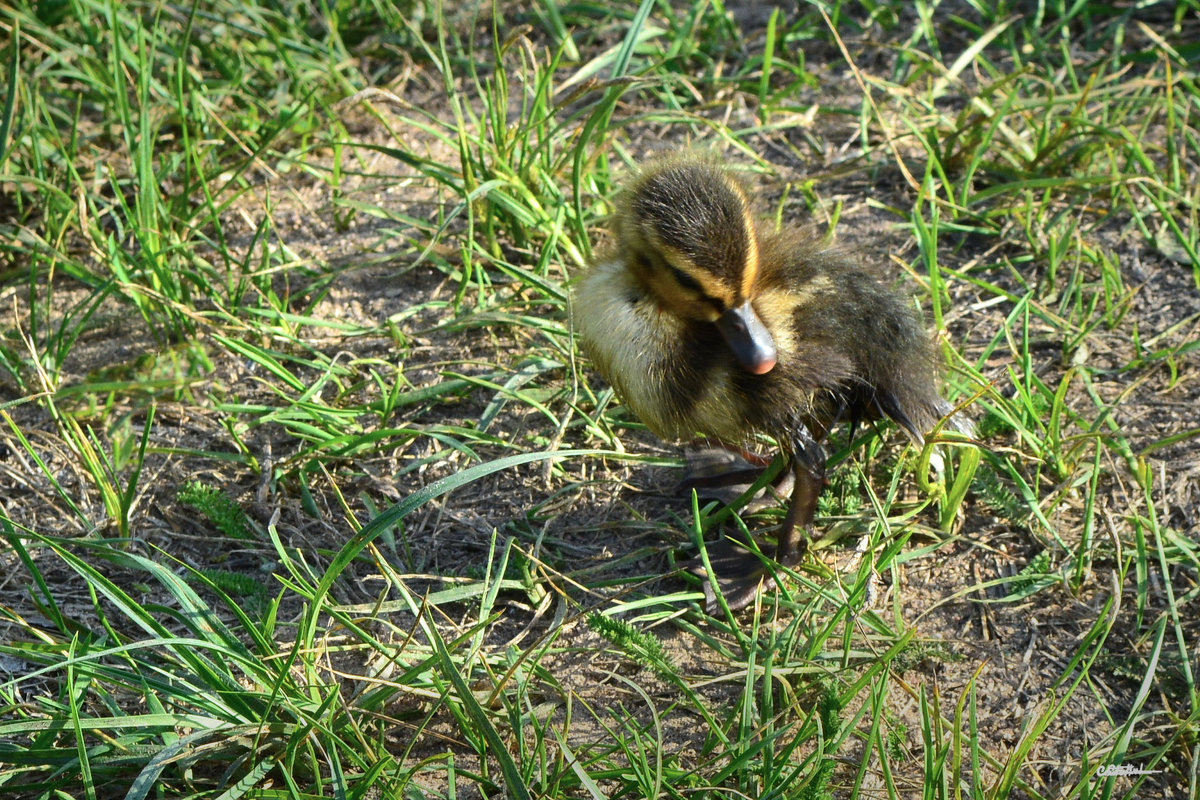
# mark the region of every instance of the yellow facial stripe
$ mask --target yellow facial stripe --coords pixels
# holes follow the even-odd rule
[[[744,210],[743,223],[747,242],[746,257],[746,262],[743,269],[741,291],[742,298],[748,299],[753,297],[753,287],[758,273],[758,254],[754,220],[748,206]]]

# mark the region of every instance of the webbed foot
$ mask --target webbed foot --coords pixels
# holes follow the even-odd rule
[[[687,470],[680,487],[686,492],[695,489],[701,498],[731,505],[749,490],[753,485],[773,464],[772,460],[744,450],[709,444],[689,446],[685,451]],[[785,470],[776,479],[754,495],[744,507],[746,511],[753,512],[777,503],[792,492],[794,479],[791,470]]]
[[[770,588],[776,585],[773,571],[770,566],[771,556],[761,555],[748,547],[744,542],[725,536],[706,547],[709,562],[714,573],[714,581],[706,580],[706,570],[702,557],[698,555],[683,563],[685,569],[704,580],[705,608],[709,614],[716,613],[720,607],[713,585],[719,589],[731,611],[737,611],[751,604],[759,591]],[[777,554],[774,562],[791,568],[799,563],[806,548],[802,539],[801,546],[786,554]]]
[[[750,549],[745,542],[726,536],[706,549],[715,579],[704,581],[707,612],[713,614],[719,606],[713,584],[719,589],[730,609],[736,611],[749,605],[761,589],[775,586],[775,578],[764,557]],[[789,567],[797,565],[807,549],[809,535],[812,530],[817,497],[824,480],[824,460],[818,444],[809,437],[806,443],[811,442],[812,452],[821,456],[793,461],[791,473],[795,482],[774,553],[774,562]],[[696,556],[683,564],[691,572],[705,578],[706,572],[701,556]]]

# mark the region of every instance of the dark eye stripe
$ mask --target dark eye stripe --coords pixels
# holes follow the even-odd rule
[[[693,278],[674,266],[669,267],[675,279],[682,287],[698,292],[703,292],[701,285]]]

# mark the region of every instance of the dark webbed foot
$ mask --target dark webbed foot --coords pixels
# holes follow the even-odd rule
[[[706,548],[709,560],[714,573],[714,581],[704,580],[705,608],[710,613],[715,613],[720,606],[713,587],[714,582],[732,611],[737,611],[751,604],[760,590],[769,589],[775,585],[775,578],[766,560],[770,557],[754,552],[744,543],[728,537],[724,537]],[[683,564],[689,572],[703,579],[706,575],[703,559],[698,555]],[[790,567],[799,563],[804,551],[804,547],[782,559],[775,558],[780,564]]]
[[[798,450],[792,465],[794,484],[790,503],[774,550],[774,560],[781,565],[791,568],[799,563],[807,547],[807,536],[812,530],[817,498],[824,482],[824,458],[820,446],[808,435],[806,446]],[[713,587],[715,582],[730,609],[735,611],[750,605],[761,588],[769,588],[775,585],[774,575],[760,555],[754,552],[743,542],[726,537],[706,548],[714,575],[714,581],[705,581],[706,610],[711,614],[719,607]],[[706,576],[702,557],[696,556],[683,564],[689,571],[701,577]]]
[[[702,499],[715,500],[725,505],[731,505],[744,495],[766,472],[771,471],[775,462],[751,452],[717,445],[706,444],[687,447],[684,453],[688,469],[681,483],[681,489],[688,492],[694,489]],[[748,511],[756,511],[773,504],[791,493],[793,488],[792,473],[787,470],[754,495],[744,507]]]

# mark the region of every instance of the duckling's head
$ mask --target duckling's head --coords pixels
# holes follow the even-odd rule
[[[752,305],[759,268],[759,252],[755,218],[745,191],[726,171],[712,163],[694,158],[664,160],[646,167],[619,203],[615,231],[622,260],[664,311],[682,318],[715,324],[743,369],[754,374],[766,374],[776,365],[775,341]]]

